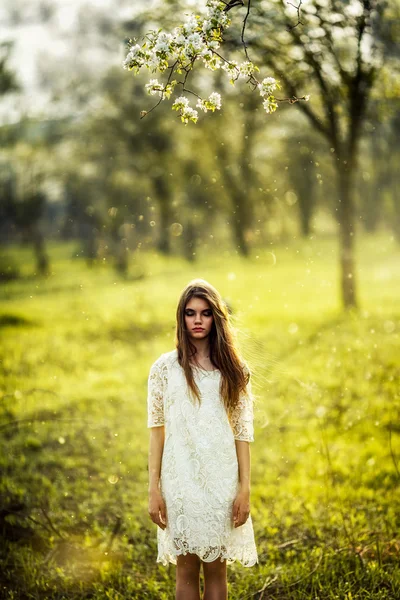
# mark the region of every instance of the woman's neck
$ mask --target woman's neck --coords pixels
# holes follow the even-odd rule
[[[210,352],[210,347],[209,342],[207,338],[203,339],[205,340],[198,340],[192,341],[193,344],[196,348],[196,358],[198,359],[202,359],[209,358]]]

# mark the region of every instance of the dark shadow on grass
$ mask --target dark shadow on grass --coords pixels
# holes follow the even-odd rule
[[[37,322],[18,315],[8,314],[2,314],[0,317],[0,328],[11,327],[34,327],[39,325]]]

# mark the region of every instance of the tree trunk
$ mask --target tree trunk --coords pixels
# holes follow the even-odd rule
[[[311,232],[311,221],[314,211],[316,202],[315,199],[316,192],[315,187],[315,168],[314,164],[310,159],[310,155],[300,155],[298,159],[299,166],[301,170],[297,169],[293,174],[292,179],[292,184],[298,196],[298,205],[300,220],[301,233],[303,237],[308,237]]]
[[[312,212],[310,203],[302,195],[299,198],[300,221],[301,229],[301,235],[306,238],[310,235],[311,231],[311,227],[310,223],[311,223]]]
[[[253,180],[254,176],[251,165],[255,134],[257,130],[255,114],[255,109],[257,105],[257,99],[255,95],[251,95],[247,108],[246,120],[244,124],[241,150],[239,154],[238,167],[238,171],[232,171],[230,162],[229,143],[227,142],[219,147],[218,151],[220,159],[222,163],[222,172],[227,189],[228,187],[230,199],[232,203],[232,214],[230,221],[232,225],[234,237],[238,251],[242,256],[248,257],[250,254],[250,249],[249,244],[246,238],[246,232],[251,230],[254,220],[254,210],[252,192]]]
[[[396,239],[400,244],[400,191],[399,193],[400,185],[400,177],[398,172],[394,172],[393,177],[390,188],[392,200],[393,210],[392,229],[394,233]]]
[[[354,257],[355,221],[354,216],[354,200],[353,196],[354,178],[354,174],[351,164],[343,165],[339,161],[338,166],[339,202],[338,218],[340,229],[340,262],[341,292],[344,309],[357,308],[356,289],[356,279]]]
[[[115,268],[118,273],[123,276],[127,276],[129,265],[129,255],[126,248],[125,244],[120,243],[117,248],[117,253],[115,261]]]
[[[226,155],[224,155],[224,165],[222,170],[226,186],[228,187],[233,210],[230,221],[232,225],[234,237],[238,251],[241,255],[247,257],[250,253],[248,244],[245,235],[245,231],[251,226],[252,220],[253,210],[250,199],[246,198],[248,191],[248,175],[242,172],[242,177],[240,181],[236,179],[226,164]]]
[[[36,262],[37,271],[42,275],[49,275],[49,259],[46,251],[44,237],[40,227],[40,224],[36,222],[30,228],[30,235],[33,246]]]
[[[251,207],[245,203],[244,193],[239,190],[239,193],[235,193],[233,189],[230,190],[234,201],[236,210],[232,216],[232,222],[235,239],[238,251],[243,257],[248,257],[250,253],[249,246],[245,236],[245,233],[250,220],[248,212],[251,212]]]
[[[166,255],[169,255],[171,251],[170,244],[170,240],[169,227],[171,223],[170,194],[170,192],[163,172],[154,178],[154,187],[155,187],[160,209],[160,237],[157,245],[160,252]]]
[[[196,227],[194,223],[191,219],[188,219],[184,228],[183,233],[184,257],[190,262],[194,262],[196,259],[197,237],[197,231]]]

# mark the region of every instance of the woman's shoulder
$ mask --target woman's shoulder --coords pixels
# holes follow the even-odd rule
[[[178,354],[176,349],[173,350],[162,354],[153,362],[151,369],[161,368],[166,366],[168,367],[172,366],[176,361],[177,363]]]

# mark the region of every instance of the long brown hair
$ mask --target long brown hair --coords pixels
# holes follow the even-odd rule
[[[192,395],[200,401],[200,393],[194,378],[190,360],[197,352],[195,345],[190,341],[185,322],[185,308],[190,299],[195,297],[204,299],[210,306],[213,316],[213,322],[209,337],[210,362],[221,372],[220,392],[226,409],[229,415],[239,401],[240,394],[246,391],[246,386],[250,378],[250,372],[247,365],[240,356],[236,343],[236,333],[231,323],[228,307],[215,287],[206,281],[198,278],[189,282],[183,290],[178,303],[176,315],[176,337],[175,341],[178,354],[178,360],[185,373],[187,382]]]

